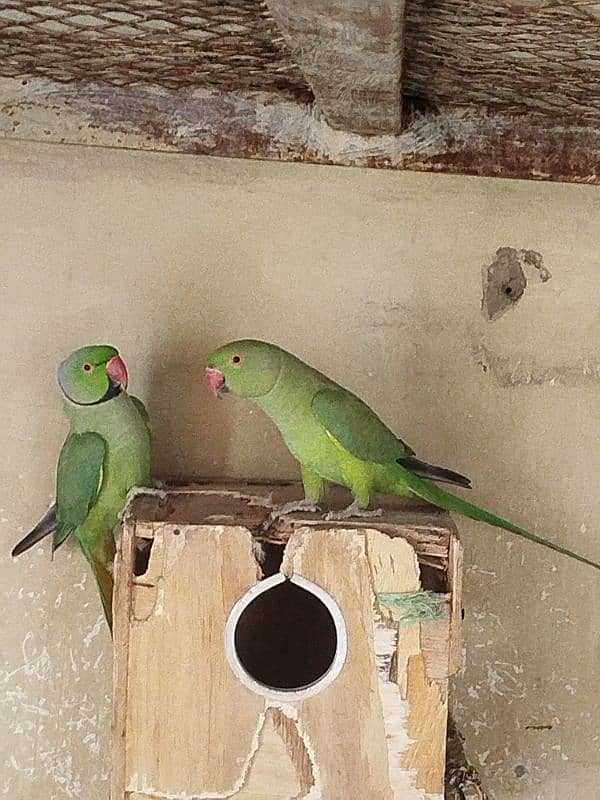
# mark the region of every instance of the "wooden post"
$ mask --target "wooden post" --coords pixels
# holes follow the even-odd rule
[[[404,0],[371,0],[367,4],[353,0],[265,0],[275,21],[284,34],[288,46],[313,92],[319,109],[332,127],[362,133],[399,133],[401,125],[402,71],[404,36]]]
[[[121,540],[116,577],[114,756],[112,800],[215,799],[225,797],[264,800],[367,798],[374,800],[441,800],[443,793],[447,713],[447,680],[460,649],[459,543],[448,515],[427,507],[405,506],[400,500],[386,505],[382,517],[326,523],[321,516],[295,514],[261,531],[272,505],[299,495],[297,486],[218,485],[171,491],[165,505],[153,497],[138,498],[130,510]],[[425,588],[447,612],[428,621],[400,612],[402,598],[419,597]],[[262,539],[267,552],[264,580],[254,556],[255,538]]]

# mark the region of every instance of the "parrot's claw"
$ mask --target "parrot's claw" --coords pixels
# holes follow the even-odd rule
[[[336,511],[331,511],[326,514],[325,519],[327,521],[342,521],[354,517],[371,518],[381,516],[383,512],[381,508],[370,510],[366,509],[360,506],[358,502],[354,501],[346,508]]]
[[[319,513],[321,510],[317,504],[305,498],[303,500],[291,501],[278,506],[273,509],[261,527],[263,532],[269,529],[274,522],[279,519],[292,513],[296,512]]]
[[[129,489],[123,507],[118,515],[118,520],[123,521],[128,512],[130,505],[137,496],[154,496],[159,498],[162,503],[167,500],[167,492],[161,488],[157,488],[140,486],[134,486]]]

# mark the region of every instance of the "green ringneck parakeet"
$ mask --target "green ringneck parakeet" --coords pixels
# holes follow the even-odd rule
[[[599,569],[600,565],[522,528],[439,487],[428,479],[470,487],[470,481],[459,474],[418,460],[412,449],[395,435],[362,400],[288,352],[274,345],[254,340],[242,340],[225,345],[212,353],[207,361],[206,378],[211,389],[218,395],[230,392],[251,400],[266,412],[279,429],[290,451],[300,463],[307,507],[323,500],[329,483],[345,486],[352,492],[354,502],[342,516],[351,516],[367,508],[374,493],[419,497],[439,507],[506,530]],[[289,504],[284,511],[296,510],[299,504]]]
[[[64,397],[64,407],[70,423],[70,430],[62,448],[57,467],[56,500],[44,517],[28,535],[13,548],[12,555],[17,556],[49,534],[53,533],[52,553],[72,534],[76,539],[92,569],[98,585],[107,622],[112,631],[113,564],[115,552],[114,530],[130,490],[137,486],[151,486],[150,471],[150,434],[148,417],[142,402],[126,393],[128,378],[127,368],[114,347],[105,344],[78,349],[62,362],[58,371],[58,381]]]

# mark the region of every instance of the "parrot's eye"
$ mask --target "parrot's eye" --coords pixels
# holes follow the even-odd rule
[[[86,372],[90,372],[93,370],[93,366],[89,363],[84,363],[82,367],[82,369]]]
[[[242,356],[238,355],[234,355],[231,359],[231,363],[236,366],[241,364],[242,362]]]

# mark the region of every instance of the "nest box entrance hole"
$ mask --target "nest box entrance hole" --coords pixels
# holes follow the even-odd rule
[[[346,658],[347,642],[346,628],[341,611],[333,598],[319,586],[299,576],[288,579],[280,572],[259,583],[240,599],[231,613],[226,630],[226,648],[230,665],[240,680],[255,692],[270,697],[300,698],[315,694],[333,682],[340,672]]]

